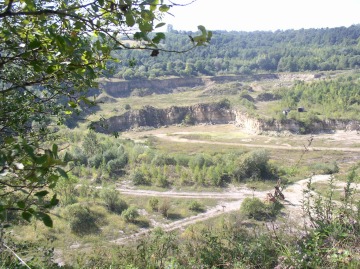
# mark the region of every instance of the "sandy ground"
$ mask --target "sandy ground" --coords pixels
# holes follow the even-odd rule
[[[169,224],[161,224],[157,223],[156,227],[161,227],[166,231],[170,231],[178,229],[182,229],[189,225],[212,218],[219,216],[222,214],[238,210],[243,200],[247,197],[256,197],[265,200],[266,196],[269,191],[254,191],[248,188],[230,188],[221,193],[197,192],[177,192],[173,191],[161,192],[146,190],[142,190],[130,189],[126,187],[118,187],[117,190],[124,194],[138,196],[166,197],[171,198],[197,198],[218,199],[219,203],[215,207],[209,208],[206,212],[176,221]],[[309,180],[309,178],[299,181],[289,186],[282,191],[286,199],[283,203],[288,216],[294,221],[298,221],[303,219],[303,212],[302,208],[303,192],[307,187]],[[131,240],[135,240],[140,237],[147,234],[152,231],[155,227],[153,227],[129,236],[122,237],[114,240],[111,242],[118,244],[124,244]],[[320,182],[329,182],[330,178],[330,175],[316,175],[311,178],[311,183]],[[344,187],[344,182],[335,182],[335,186]],[[228,199],[236,199],[236,201],[228,202],[224,201]],[[360,189],[358,185],[354,187]]]

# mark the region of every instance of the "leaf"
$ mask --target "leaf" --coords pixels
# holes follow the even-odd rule
[[[59,201],[59,199],[57,199],[57,194],[55,194],[52,198],[50,202],[51,207],[52,206],[54,206],[58,205]]]
[[[43,197],[46,196],[49,192],[45,190],[44,191],[40,191],[34,194],[35,196],[41,198],[39,197]]]
[[[135,25],[135,20],[132,13],[131,12],[127,12],[125,15],[126,19],[126,24],[131,27]]]
[[[45,226],[52,228],[53,226],[53,222],[51,218],[48,214],[42,212],[38,212],[37,214],[39,218],[40,217],[43,222]]]
[[[164,22],[158,24],[154,27],[157,28],[159,28],[165,25],[166,25],[166,23],[162,23]]]
[[[156,10],[158,3],[159,5],[159,0],[154,0],[150,5],[150,11],[152,12]]]
[[[77,106],[77,104],[73,101],[69,101],[68,104],[71,108],[76,108]]]
[[[62,168],[58,167],[56,169],[62,177],[66,178],[67,179],[68,179],[68,175],[67,174]]]
[[[22,209],[24,209],[26,205],[24,201],[18,201],[17,204],[18,207]]]
[[[30,220],[32,216],[32,214],[26,211],[25,211],[23,212],[22,213],[22,218],[29,222],[30,222]]]
[[[32,159],[36,159],[36,157],[34,153],[34,149],[30,146],[26,144],[23,146],[23,147],[25,151]]]
[[[163,33],[157,33],[156,35],[152,40],[155,44],[159,44],[161,40],[165,39],[165,34]]]
[[[202,35],[206,36],[207,34],[206,28],[204,26],[200,25],[199,24],[198,28],[202,33]]]
[[[159,11],[162,12],[168,12],[170,10],[170,6],[166,5],[163,5],[159,7]]]
[[[207,38],[208,43],[211,39],[213,34],[212,31],[208,31]]]
[[[55,144],[53,144],[52,147],[52,151],[54,156],[57,157],[58,155],[58,146]]]
[[[147,22],[142,22],[144,23],[139,23],[139,29],[143,32],[151,32],[153,29],[151,24]]]
[[[41,165],[39,164],[43,164],[48,160],[48,156],[47,155],[43,155],[39,157],[36,157],[35,159],[35,163]]]
[[[96,3],[92,5],[91,4],[92,9],[96,12],[100,11],[99,10],[97,6],[97,3]]]
[[[41,46],[41,42],[37,39],[36,39],[32,41],[31,41],[28,46],[29,49],[33,49],[37,48]]]

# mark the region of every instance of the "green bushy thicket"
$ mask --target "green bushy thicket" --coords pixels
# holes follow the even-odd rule
[[[67,206],[65,215],[68,220],[70,227],[71,231],[76,234],[79,235],[84,235],[92,233],[96,233],[100,230],[96,223],[97,218],[95,214],[86,206],[81,204],[72,204],[74,205]]]
[[[103,188],[100,193],[100,197],[104,202],[106,206],[109,211],[115,213],[120,214],[125,210],[129,207],[128,206],[127,203],[120,198],[120,195],[118,191],[114,188]]]
[[[80,178],[86,178],[95,179],[99,183],[106,181],[122,178],[127,178],[135,185],[153,185],[164,188],[174,185],[191,185],[214,186],[221,187],[232,181],[241,182],[251,180],[266,180],[275,178],[278,173],[278,169],[270,163],[269,154],[263,150],[258,150],[246,153],[242,151],[236,151],[228,153],[211,155],[206,153],[200,153],[192,155],[178,153],[174,154],[168,154],[144,145],[134,143],[130,141],[118,140],[91,132],[84,137],[87,142],[87,147],[74,146],[69,153],[64,156],[69,161],[69,165],[72,170],[72,174]],[[92,148],[96,146],[96,150]]]
[[[316,82],[308,83],[301,81],[297,82],[291,89],[286,89],[280,90],[277,94],[281,96],[281,106],[295,109],[300,106],[304,107],[307,112],[301,114],[297,113],[289,114],[290,119],[292,117],[303,122],[305,127],[315,121],[323,117],[331,119],[336,119],[338,118],[359,120],[360,104],[360,94],[359,90],[360,84],[359,79],[355,79],[358,75],[347,76],[332,80],[325,80]]]
[[[241,205],[240,209],[240,213],[241,213],[246,216],[246,217],[251,218],[258,220],[263,220],[275,218],[280,212],[283,207],[284,207],[281,203],[277,201],[269,203],[265,203],[258,198],[245,198]]]

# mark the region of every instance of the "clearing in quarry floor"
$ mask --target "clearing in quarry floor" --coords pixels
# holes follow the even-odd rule
[[[146,140],[149,136],[162,137],[172,137],[183,138],[189,140],[205,141],[220,142],[238,144],[238,143],[246,145],[247,144],[277,146],[287,146],[289,149],[292,148],[302,147],[309,144],[309,139],[313,139],[310,146],[314,148],[320,147],[333,149],[339,148],[340,151],[360,151],[360,134],[354,131],[349,132],[345,131],[335,131],[332,133],[327,133],[300,135],[285,133],[251,134],[243,132],[241,129],[232,124],[223,124],[221,125],[207,125],[185,126],[172,126],[144,131],[129,131],[122,134],[124,137],[140,141]],[[178,139],[165,138],[168,140],[179,141]]]
[[[239,128],[231,124],[225,124],[223,125],[172,126],[144,131],[130,131],[122,134],[124,137],[143,142],[150,140],[155,147],[166,152],[179,152],[191,154],[195,154],[201,152],[213,153],[241,149],[245,150],[258,149],[265,149],[269,151],[272,159],[280,163],[285,163],[291,165],[295,165],[299,159],[303,159],[301,164],[319,162],[327,163],[332,162],[337,162],[340,167],[346,168],[360,161],[360,135],[356,132],[337,131],[330,133],[299,135],[287,133],[249,134],[244,132]],[[301,157],[305,152],[305,158]]]

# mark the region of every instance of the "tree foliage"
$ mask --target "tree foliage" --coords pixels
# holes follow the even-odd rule
[[[258,72],[286,72],[319,71],[352,69],[360,67],[359,47],[360,25],[354,25],[349,27],[326,28],[320,29],[308,29],[277,31],[238,32],[216,31],[213,34],[211,47],[191,51],[188,55],[176,54],[163,54],[155,61],[147,57],[146,53],[139,51],[118,51],[115,57],[121,58],[126,56],[141,64],[141,66],[130,66],[127,62],[114,63],[110,64],[115,70],[116,76],[126,79],[155,78],[161,76],[173,75],[180,76],[241,74],[247,75]],[[192,35],[192,32],[177,31],[171,28],[163,45],[170,50],[180,46],[187,40],[187,35]]]
[[[95,104],[94,100],[88,99],[86,93],[89,89],[97,87],[96,78],[103,75],[108,61],[112,59],[111,53],[115,50],[150,50],[148,56],[157,56],[160,51],[170,51],[162,48],[161,43],[165,38],[165,34],[153,31],[163,26],[162,18],[176,3],[157,0],[118,0],[114,1],[104,0],[87,1],[83,0],[7,0],[0,3],[0,139],[1,146],[0,155],[0,218],[4,223],[6,211],[12,210],[21,211],[24,219],[29,220],[33,216],[43,220],[46,225],[52,226],[51,218],[46,213],[48,208],[57,204],[56,195],[51,196],[54,188],[59,177],[66,177],[66,172],[60,167],[65,164],[58,158],[58,145],[49,146],[50,138],[49,134],[57,131],[54,125],[63,123],[66,116],[72,116],[79,112],[82,106]],[[206,44],[211,37],[211,32],[207,32],[203,26],[199,26],[199,35],[194,36],[184,51]],[[111,164],[112,168],[119,164]]]

